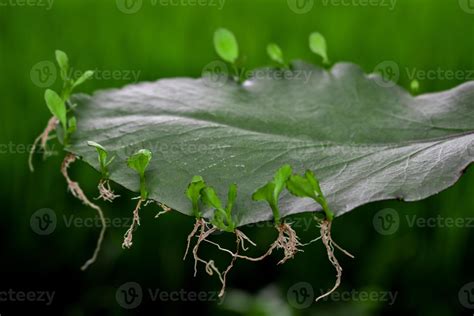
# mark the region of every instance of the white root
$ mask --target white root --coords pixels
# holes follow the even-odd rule
[[[45,128],[41,134],[36,138],[33,144],[30,152],[28,161],[29,167],[31,172],[34,172],[33,160],[33,156],[36,150],[38,143],[40,143],[40,146],[45,156],[48,152],[46,146],[50,134],[56,127],[59,122],[57,118],[53,116],[49,120]]]
[[[110,180],[108,179],[101,179],[99,182],[98,186],[99,194],[100,194],[96,199],[95,197],[96,200],[101,199],[108,202],[113,202],[113,200],[119,197],[120,197],[120,195],[116,195],[110,186]]]
[[[124,240],[122,244],[122,248],[126,249],[124,248],[130,249],[133,244],[132,239],[133,241],[133,232],[138,228],[136,227],[140,226],[140,222],[139,211],[144,200],[140,198],[133,212],[133,219],[132,223],[130,227],[127,231],[124,236]]]
[[[342,274],[342,268],[334,254],[334,246],[335,246],[348,256],[354,259],[354,256],[349,253],[336,244],[332,239],[331,234],[331,222],[326,220],[321,222],[320,227],[321,239],[326,248],[329,260],[333,266],[336,270],[336,280],[335,284],[332,289],[317,298],[316,297],[316,302],[332,294],[339,286],[341,282]]]
[[[68,154],[64,159],[61,167],[61,171],[63,175],[67,182],[68,188],[71,191],[72,195],[78,199],[84,204],[96,210],[98,214],[101,221],[101,229],[100,233],[95,250],[91,258],[85,262],[81,269],[83,271],[96,261],[101,248],[102,243],[105,235],[106,229],[106,223],[104,215],[100,207],[90,201],[86,196],[83,191],[80,187],[78,183],[71,180],[68,174],[68,169],[71,164],[75,162],[76,158],[73,154]]]

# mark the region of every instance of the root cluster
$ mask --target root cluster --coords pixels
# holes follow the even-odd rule
[[[303,251],[301,248],[321,239],[326,249],[329,261],[336,270],[336,281],[334,286],[326,293],[318,297],[315,301],[318,301],[334,292],[340,286],[342,275],[342,269],[334,253],[334,248],[336,247],[349,257],[354,258],[351,254],[344,250],[333,241],[331,235],[331,222],[326,220],[319,223],[320,232],[320,236],[307,243],[301,243],[294,229],[287,223],[283,223],[277,226],[278,234],[277,238],[263,255],[259,257],[251,257],[239,254],[240,250],[249,250],[245,245],[246,241],[255,247],[257,245],[239,230],[235,230],[236,238],[236,251],[233,252],[220,246],[219,244],[208,239],[208,237],[218,229],[216,227],[212,227],[203,219],[198,219],[187,239],[187,246],[183,260],[185,259],[189,251],[192,239],[196,237],[197,241],[192,250],[195,263],[194,266],[194,274],[196,277],[197,271],[197,266],[199,262],[204,264],[206,272],[210,275],[217,274],[221,282],[222,286],[219,297],[223,296],[225,292],[226,282],[226,277],[229,272],[238,258],[254,262],[261,261],[272,254],[275,249],[282,249],[284,256],[277,264],[282,264],[291,259],[299,252]],[[232,260],[226,269],[221,273],[217,268],[213,260],[204,260],[198,256],[198,250],[203,241],[216,246],[220,250],[227,253],[232,256]]]
[[[81,269],[82,271],[86,270],[89,266],[95,262],[99,254],[106,230],[106,223],[104,215],[100,207],[90,201],[84,193],[78,183],[71,180],[68,173],[68,169],[72,163],[76,162],[76,157],[71,154],[67,154],[67,156],[65,157],[61,167],[61,172],[66,180],[69,190],[75,198],[79,199],[83,204],[96,210],[98,214],[101,221],[101,229],[100,233],[95,250],[91,258],[85,262]]]
[[[194,261],[194,276],[197,276],[197,266],[199,262],[205,264],[205,272],[212,276],[215,272],[216,273],[221,283],[221,289],[218,296],[222,298],[225,293],[227,276],[233,267],[238,257],[238,254],[241,248],[245,251],[247,248],[244,243],[247,242],[255,246],[255,243],[250,240],[245,234],[238,230],[235,231],[236,237],[236,248],[235,253],[227,249],[223,248],[218,244],[208,239],[208,237],[218,229],[216,227],[212,227],[203,219],[197,219],[193,229],[187,239],[187,245],[183,260],[185,260],[189,251],[191,242],[194,237],[198,238],[192,250]],[[221,272],[215,265],[214,260],[205,260],[198,256],[199,248],[203,241],[215,245],[220,250],[230,254],[232,258],[229,264],[225,270]]]
[[[117,195],[116,195],[110,186],[110,181],[107,179],[101,179],[99,182],[98,187],[99,193],[100,195],[95,199],[101,199],[108,202],[113,202],[113,200],[121,196]]]

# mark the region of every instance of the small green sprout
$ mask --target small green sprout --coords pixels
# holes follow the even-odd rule
[[[286,66],[286,64],[284,60],[282,51],[280,47],[277,44],[273,43],[269,43],[267,47],[267,53],[271,59],[277,63],[282,66]]]
[[[292,194],[298,197],[306,197],[311,198],[321,205],[325,214],[327,220],[332,221],[334,217],[334,213],[329,209],[328,204],[321,190],[319,182],[314,174],[311,170],[306,170],[304,177],[299,175],[291,175],[287,182],[287,188],[290,192]]]
[[[235,72],[236,80],[240,83],[242,80],[242,75],[239,70],[238,63],[237,63],[239,55],[239,47],[235,35],[230,31],[224,28],[221,28],[215,31],[213,40],[215,49],[218,55],[225,61],[231,64]]]
[[[108,153],[106,149],[101,145],[97,143],[92,141],[87,141],[88,146],[93,147],[95,148],[98,154],[98,160],[103,180],[104,179],[108,179],[110,174],[108,168],[108,166],[112,163],[115,158],[115,156],[113,156],[109,161],[108,157]]]
[[[416,93],[418,92],[420,88],[420,84],[418,80],[414,79],[415,80],[412,80],[410,84],[410,88],[412,92],[412,93]]]
[[[67,115],[68,111],[67,107],[70,96],[75,88],[93,76],[94,72],[90,70],[85,72],[81,77],[74,81],[69,75],[70,68],[69,59],[66,53],[56,49],[55,54],[56,60],[60,69],[60,74],[63,81],[63,87],[60,95],[49,88],[45,92],[45,100],[48,107],[55,118],[60,122],[63,129],[63,140],[64,146],[67,146],[71,134],[75,132],[77,126],[75,118],[71,117],[68,121]]]
[[[202,189],[201,193],[204,204],[211,206],[215,209],[214,217],[211,223],[222,231],[233,232],[235,231],[236,225],[233,220],[231,212],[235,202],[237,195],[237,184],[233,184],[229,186],[227,206],[223,209],[222,203],[220,199],[215,191],[212,187],[207,186]]]
[[[214,34],[214,44],[217,54],[224,60],[232,64],[236,63],[238,57],[239,51],[237,40],[232,32],[223,28],[219,28],[221,29],[216,30]]]
[[[195,216],[198,220],[202,218],[202,213],[200,212],[199,205],[199,201],[201,197],[201,190],[205,188],[206,186],[205,182],[201,176],[194,176],[191,181],[186,191],[186,195],[191,202],[192,202],[192,206],[193,212]]]
[[[64,130],[67,130],[68,123],[67,118],[67,111],[66,106],[64,101],[55,91],[48,89],[45,91],[44,98],[46,103],[49,109],[53,116],[55,116],[61,124]]]
[[[152,152],[146,149],[141,149],[134,154],[128,158],[127,163],[128,167],[134,170],[139,174],[140,178],[140,196],[141,200],[147,200],[148,196],[148,192],[146,186],[145,176],[145,172],[152,158]]]
[[[310,35],[309,40],[309,45],[312,52],[322,57],[324,65],[325,64],[329,64],[329,61],[327,53],[327,46],[326,41],[323,35],[317,32],[315,32]]]
[[[252,196],[253,201],[267,201],[271,207],[276,225],[279,225],[281,217],[279,212],[278,203],[279,197],[282,191],[285,187],[287,181],[291,175],[293,169],[288,165],[284,165],[275,173],[274,179],[262,187],[256,190]]]

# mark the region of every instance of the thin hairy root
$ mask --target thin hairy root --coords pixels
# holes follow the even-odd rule
[[[198,253],[199,247],[202,241],[206,240],[209,236],[217,230],[218,229],[214,227],[210,228],[207,227],[206,222],[201,225],[200,235],[199,233],[198,239],[192,251],[195,262],[194,267],[194,276],[198,275],[197,274],[197,263],[200,262],[204,263],[206,266],[206,272],[208,267],[208,266],[212,260],[208,262],[202,259],[198,256]]]
[[[184,260],[186,259],[189,249],[191,241],[191,240],[196,234],[200,227],[201,228],[205,224],[204,220],[200,219],[196,219],[196,221],[193,229],[187,238],[187,245],[185,253],[183,259]]]
[[[84,204],[96,210],[100,218],[101,222],[101,229],[99,237],[97,241],[97,245],[91,258],[85,262],[81,269],[82,271],[86,270],[89,266],[95,262],[99,254],[106,230],[106,223],[104,215],[100,207],[89,201],[77,182],[71,180],[68,174],[68,168],[76,159],[75,155],[69,154],[65,157],[61,167],[61,171],[67,182],[68,188],[74,196],[78,199]]]
[[[221,279],[222,286],[219,294],[218,297],[221,298],[224,296],[226,288],[226,283],[227,275],[233,267],[235,262],[237,258],[234,254],[230,263],[224,272]],[[244,240],[249,240],[250,242],[250,239],[242,233],[240,231],[236,230],[236,255],[238,255],[241,244]],[[242,244],[242,248],[244,249],[244,247]]]
[[[255,242],[254,242],[247,236],[241,231],[239,230],[235,230],[236,235],[239,240],[240,240],[239,242],[241,246],[242,250],[247,251],[248,249],[248,247],[245,247],[245,241],[246,241],[251,244],[251,245],[255,247],[257,246]]]
[[[96,199],[101,199],[105,201],[112,202],[116,198],[120,197],[120,195],[116,195],[110,186],[110,182],[109,179],[101,179],[98,185],[98,189],[100,194]]]
[[[159,218],[162,215],[172,211],[173,210],[164,204],[160,202],[157,202],[157,204],[164,210],[160,212],[155,215],[155,218]]]
[[[227,275],[233,267],[236,260],[237,260],[240,247],[242,243],[246,240],[251,243],[254,244],[247,236],[238,230],[236,230],[236,251],[235,255],[232,251],[221,247],[219,244],[207,239],[210,235],[216,231],[216,227],[209,228],[207,224],[202,218],[196,221],[193,230],[188,237],[188,244],[184,258],[186,257],[191,239],[195,236],[199,229],[200,229],[197,241],[193,249],[193,254],[195,262],[194,269],[194,276],[197,276],[197,263],[199,262],[204,263],[206,272],[211,276],[216,273],[222,285],[218,297],[222,298],[225,293]],[[199,245],[204,241],[216,246],[220,250],[229,253],[232,257],[231,261],[225,270],[221,273],[215,265],[213,260],[206,261],[198,256]]]
[[[335,246],[348,256],[354,258],[351,254],[346,251],[333,242],[331,235],[331,222],[326,220],[321,222],[320,227],[321,239],[326,248],[329,260],[336,270],[336,281],[334,287],[330,290],[324,294],[315,299],[318,301],[330,295],[338,288],[341,282],[342,274],[342,268],[334,254],[334,246]]]
[[[47,140],[48,142],[49,135],[56,127],[59,122],[57,118],[53,116],[49,120],[47,124],[47,125],[43,131],[35,140],[33,144],[30,152],[28,161],[30,170],[32,172],[34,172],[33,160],[33,156],[36,150],[38,143],[40,143],[41,149],[42,149],[44,154],[46,155],[47,151],[46,146]]]
[[[122,246],[123,249],[128,248],[126,249],[130,249],[133,244],[132,240],[133,238],[133,233],[140,224],[140,222],[139,211],[144,200],[140,198],[133,212],[133,219],[132,224],[125,234],[124,236],[124,240]]]
[[[236,257],[250,261],[256,262],[257,261],[261,261],[272,254],[275,249],[283,249],[284,253],[284,258],[277,263],[282,264],[288,260],[293,258],[297,252],[303,251],[298,248],[304,245],[300,242],[296,233],[290,225],[286,223],[283,223],[276,227],[279,233],[277,238],[269,248],[266,253],[259,257],[251,257],[239,255],[236,255]]]

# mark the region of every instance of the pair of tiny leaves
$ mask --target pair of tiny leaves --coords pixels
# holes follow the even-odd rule
[[[67,111],[66,102],[74,89],[92,77],[94,72],[89,70],[76,80],[70,79],[68,74],[70,68],[67,54],[58,50],[55,52],[57,64],[59,65],[61,77],[64,82],[64,87],[61,95],[50,89],[45,90],[44,98],[48,108],[54,117],[58,119],[62,126],[65,134],[65,136],[73,133],[76,129],[76,119],[72,116],[68,121],[67,116]]]
[[[194,176],[191,181],[186,191],[186,195],[191,202],[194,214],[198,219],[202,218],[202,214],[200,210],[199,202],[201,201],[206,205],[214,208],[214,216],[211,223],[218,228],[223,231],[233,232],[235,230],[236,226],[232,218],[232,211],[237,195],[237,184],[231,184],[229,188],[228,195],[227,204],[224,209],[223,204],[214,189],[206,184],[204,180],[201,176]]]
[[[312,52],[322,57],[324,64],[329,64],[329,61],[327,53],[327,46],[326,41],[322,34],[317,32],[313,32],[309,37],[309,45]],[[285,62],[281,48],[275,43],[270,43],[267,47],[267,53],[271,59],[282,66],[286,66],[286,62]]]
[[[106,149],[101,145],[97,143],[92,141],[87,141],[88,146],[93,147],[95,148],[98,154],[98,159],[99,165],[103,179],[108,179],[110,174],[108,168],[108,166],[112,163],[115,158],[115,156],[114,156],[110,159],[108,159],[108,153]]]
[[[221,27],[214,34],[214,44],[216,52],[223,60],[235,65],[239,55],[239,47],[235,35],[230,31]],[[315,32],[309,36],[309,45],[312,52],[322,57],[324,65],[329,63],[327,52],[326,39],[319,33]],[[276,43],[272,43],[267,46],[267,53],[271,59],[281,65],[286,65],[281,48]]]
[[[255,191],[252,197],[253,200],[258,201],[267,201],[271,208],[274,216],[275,223],[279,224],[281,219],[278,204],[279,197],[284,188],[286,187],[290,193],[298,197],[311,198],[321,205],[325,213],[327,219],[331,222],[334,217],[334,214],[329,208],[326,200],[321,190],[319,182],[314,174],[311,170],[307,170],[304,176],[297,175],[293,175],[291,166],[287,165],[283,165],[275,174],[274,179]]]
[[[132,169],[138,173],[140,177],[140,198],[145,201],[148,197],[148,191],[146,187],[145,176],[145,172],[148,167],[150,162],[152,158],[152,154],[150,150],[146,149],[141,149],[132,155],[127,159],[127,163],[128,167]],[[108,168],[108,166],[114,161],[115,157],[114,155],[111,159],[108,159],[108,152],[103,146],[96,142],[92,141],[88,141],[87,144],[91,147],[95,148],[98,154],[99,165],[101,172],[103,178],[107,180],[110,174]]]

